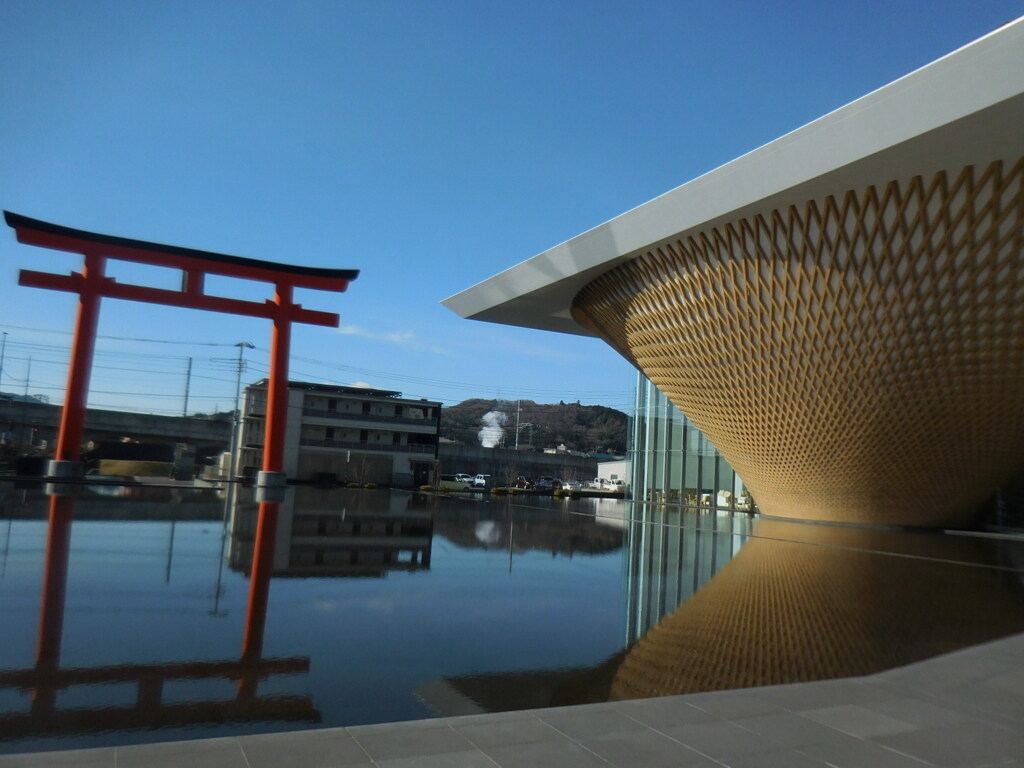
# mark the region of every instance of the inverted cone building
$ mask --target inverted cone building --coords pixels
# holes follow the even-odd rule
[[[785,517],[860,523],[947,525],[963,522],[996,487],[1024,464],[1024,22],[1020,19],[911,74],[619,217],[445,300],[444,305],[467,318],[601,337],[635,365],[705,433],[744,480],[763,513]]]

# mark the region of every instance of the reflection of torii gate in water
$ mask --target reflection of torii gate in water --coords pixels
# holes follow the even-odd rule
[[[57,479],[82,476],[80,456],[88,391],[101,298],[107,297],[272,319],[273,325],[263,467],[256,482],[260,507],[242,652],[242,662],[257,663],[261,656],[279,502],[284,492],[283,453],[287,414],[288,368],[292,322],[334,327],[339,324],[338,314],[308,310],[293,302],[294,287],[342,292],[358,274],[358,270],[307,268],[231,256],[75,230],[6,212],[5,219],[21,243],[84,255],[83,271],[65,276],[22,269],[18,278],[21,285],[77,293],[79,301],[66,390],[55,454],[47,475]],[[57,670],[59,663],[73,500],[69,494],[51,496],[49,526],[37,655],[37,668]],[[178,291],[119,283],[105,275],[107,258],[181,270],[183,287]],[[265,282],[274,286],[274,298],[263,303],[206,295],[203,281],[208,274]]]

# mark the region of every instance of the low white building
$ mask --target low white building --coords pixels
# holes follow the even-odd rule
[[[624,484],[627,490],[630,483],[632,468],[632,462],[629,460],[617,460],[615,461],[599,462],[597,466],[597,480],[604,485],[611,485],[620,483]]]
[[[598,462],[598,477],[604,480],[619,480],[628,483],[631,475],[632,467],[632,462],[629,460],[615,460],[615,461]]]
[[[437,455],[441,403],[422,399],[404,399],[400,392],[291,381],[289,387],[284,470],[289,479],[368,483],[400,487],[411,487],[429,483]],[[266,417],[267,379],[246,387],[243,409],[240,472],[253,472],[261,467]]]

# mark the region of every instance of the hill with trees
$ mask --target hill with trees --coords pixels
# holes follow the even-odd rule
[[[604,406],[583,406],[578,403],[539,404],[530,400],[511,401],[500,400],[470,399],[441,410],[441,437],[469,445],[486,445],[511,448],[516,446],[517,405],[518,405],[519,447],[540,450],[565,445],[570,451],[623,455],[626,451],[628,416],[620,411]]]

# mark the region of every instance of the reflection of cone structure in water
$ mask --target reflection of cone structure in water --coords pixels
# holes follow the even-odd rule
[[[994,544],[990,541],[760,520],[756,534],[724,568],[690,600],[671,613],[628,651],[613,681],[609,697],[614,700],[760,686],[870,674],[1015,633],[1024,631],[1024,604],[1016,578],[977,565],[993,562]]]

